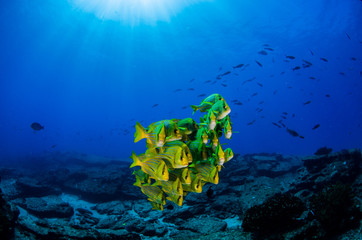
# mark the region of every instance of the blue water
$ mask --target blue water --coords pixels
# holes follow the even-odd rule
[[[52,151],[73,151],[122,158],[128,158],[133,150],[137,153],[145,152],[145,141],[133,143],[134,125],[137,120],[145,126],[162,119],[183,118],[192,116],[192,109],[182,107],[201,102],[200,94],[220,93],[230,105],[234,134],[228,145],[236,153],[276,152],[286,154],[313,154],[319,147],[328,146],[336,150],[362,147],[362,63],[362,2],[358,0],[292,0],[242,0],[186,1],[189,5],[175,10],[169,6],[163,8],[163,18],[155,15],[151,18],[135,16],[117,19],[101,16],[92,9],[85,9],[73,0],[14,0],[0,2],[0,159],[18,157]],[[283,111],[288,113],[282,123],[301,134],[304,139],[290,135],[285,128],[278,128],[271,123],[282,120]],[[31,122],[38,122],[44,126],[43,130],[35,131],[30,128]],[[228,71],[232,73],[222,77],[214,84],[204,82],[208,80],[214,81],[218,75]],[[267,56],[257,53],[265,48],[264,43],[275,51],[266,50]],[[312,62],[312,66],[303,69],[303,59]],[[241,63],[249,65],[244,70],[232,67]],[[287,55],[295,56],[294,60],[285,63]],[[193,116],[197,121],[202,114],[196,112]],[[231,103],[236,99],[242,102],[241,106]],[[242,83],[256,76],[254,81]],[[316,124],[320,124],[319,128],[311,130]],[[291,70],[300,65],[300,70]],[[257,66],[256,60],[264,66]],[[327,58],[327,63],[319,58]]]

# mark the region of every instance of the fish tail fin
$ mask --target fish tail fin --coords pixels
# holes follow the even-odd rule
[[[135,126],[136,130],[136,133],[135,131],[134,138],[135,136],[134,142],[137,142],[144,138],[146,138],[148,136],[145,128],[138,122],[137,121]]]
[[[193,114],[198,110],[198,106],[194,105],[191,105],[192,110],[193,108],[193,113],[191,114]]]
[[[140,166],[141,162],[137,155],[133,152],[131,157],[133,161],[133,162],[130,167],[131,168],[135,167],[136,166]]]
[[[136,176],[136,182],[132,185],[140,187],[143,185],[141,185],[141,181],[139,177]]]

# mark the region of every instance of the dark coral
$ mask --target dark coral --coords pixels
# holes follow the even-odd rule
[[[357,228],[359,224],[361,217],[361,212],[359,208],[354,200],[354,194],[350,186],[342,184],[336,184],[328,187],[312,197],[310,201],[310,207],[313,213],[315,218],[319,221],[326,232],[329,236],[342,233],[350,229]]]
[[[0,239],[12,239],[14,234],[14,229],[19,213],[18,209],[13,209],[6,201],[3,197],[3,194],[0,188]]]
[[[327,155],[331,153],[332,152],[332,148],[328,148],[325,146],[326,147],[322,147],[317,150],[314,154],[317,155]]]
[[[293,229],[298,226],[300,222],[297,218],[304,212],[305,208],[305,204],[298,198],[289,194],[277,194],[265,201],[263,204],[252,207],[246,211],[242,226],[245,231],[251,232],[255,233],[260,236],[273,235],[277,235],[284,232]]]

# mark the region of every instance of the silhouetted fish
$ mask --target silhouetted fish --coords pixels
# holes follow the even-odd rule
[[[213,196],[214,190],[212,190],[212,186],[210,186],[208,190],[207,189],[206,194],[208,198],[212,198]]]
[[[343,72],[339,72],[340,75],[344,76],[346,74]]]
[[[312,103],[311,102],[311,101],[307,101],[302,104],[305,105]]]
[[[312,56],[313,54],[314,56],[314,52],[311,50],[309,50]]]
[[[288,128],[286,128],[287,132],[294,137],[298,137],[299,135],[296,131]]]
[[[160,104],[155,104],[151,107],[153,108],[158,106]]]
[[[259,94],[256,92],[252,94],[251,97],[253,97]]]
[[[178,92],[182,90],[183,89],[175,89],[174,92]]]
[[[345,33],[349,40],[351,40],[350,36],[346,33]]]
[[[236,68],[240,68],[244,66],[244,64],[239,64],[235,66],[233,66],[234,70]]]
[[[195,79],[194,78],[189,81],[189,82],[193,82]]]
[[[198,97],[203,97],[207,95],[205,94],[202,94],[198,95]]]
[[[288,115],[288,112],[282,112],[282,114],[287,115]]]
[[[320,124],[317,124],[311,129],[314,130],[320,127]]]
[[[260,87],[264,87],[262,86],[264,85],[258,82],[257,83]]]
[[[261,67],[263,67],[263,65],[259,62],[255,60],[256,63]]]
[[[295,58],[295,57],[290,55],[288,56],[287,54],[286,58],[289,59],[294,60]]]
[[[330,96],[331,95],[327,94],[324,96],[329,98]]]
[[[192,91],[196,90],[193,88],[188,88],[187,90]]]
[[[182,109],[190,108],[189,107],[189,106],[183,106]]]
[[[274,122],[271,123],[279,128],[283,128],[281,126]]]
[[[41,124],[36,122],[33,122],[30,126],[33,130],[38,131],[44,129],[44,126],[41,126]]]
[[[227,87],[227,84],[225,84],[221,83],[221,84],[223,87]]]
[[[349,58],[353,61],[356,61],[358,59],[354,57]]]
[[[251,78],[242,82],[242,86],[243,85],[248,82],[250,82],[256,79],[256,77],[252,77],[254,78]]]
[[[254,120],[248,123],[247,124],[247,125],[251,125],[255,123],[256,120],[254,118]]]
[[[262,50],[258,52],[258,54],[263,55],[267,55],[268,53],[264,50]]]
[[[328,62],[328,59],[324,58],[320,58],[322,61],[327,62]]]
[[[263,48],[270,51],[274,51],[274,49],[269,47],[268,47]]]
[[[315,80],[317,78],[313,77],[309,77],[309,79]]]
[[[288,119],[286,117],[282,115],[281,118],[286,119]]]
[[[301,69],[301,67],[299,66],[297,66],[292,69],[293,71]]]
[[[304,59],[302,61],[307,64],[310,65],[312,65],[312,63]]]
[[[231,73],[231,71],[226,71],[228,72],[224,72],[224,73],[220,75],[223,76],[227,75]]]
[[[212,80],[208,80],[204,81],[204,83],[210,83],[211,81]]]

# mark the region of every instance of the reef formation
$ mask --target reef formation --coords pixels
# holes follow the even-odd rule
[[[135,143],[145,138],[147,150],[144,154],[137,155],[133,152],[131,157],[133,161],[130,168],[137,166],[142,167],[133,172],[137,181],[133,185],[140,187],[141,191],[148,197],[153,209],[163,210],[163,207],[166,203],[166,199],[171,201],[182,207],[183,202],[183,198],[189,192],[201,193],[203,186],[207,183],[219,184],[219,173],[224,164],[233,158],[233,151],[229,148],[223,150],[219,140],[222,135],[227,139],[231,139],[232,133],[231,121],[229,116],[230,108],[223,97],[219,94],[212,94],[203,100],[200,105],[191,105],[194,113],[199,110],[205,114],[200,119],[200,124],[191,118],[180,119],[162,120],[151,124],[145,129],[138,121],[136,124]]]

